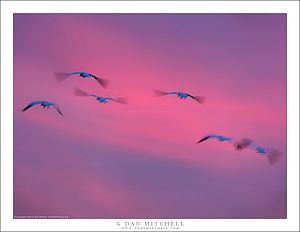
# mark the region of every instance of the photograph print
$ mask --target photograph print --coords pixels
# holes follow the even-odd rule
[[[287,15],[279,13],[217,13],[177,14],[137,13],[133,14],[105,13],[73,14],[15,13],[13,20],[13,219],[44,218],[85,219],[287,219],[287,62]]]

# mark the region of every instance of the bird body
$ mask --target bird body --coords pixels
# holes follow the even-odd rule
[[[109,101],[113,101],[114,99],[110,97],[100,97],[99,95],[96,99],[98,102],[103,103],[107,103]]]
[[[158,90],[153,90],[154,92],[157,96],[172,95],[176,95],[181,99],[185,99],[189,97],[198,102],[199,103],[203,103],[204,101],[204,97],[200,96],[194,96],[190,94],[184,92],[178,91],[166,92]]]
[[[85,78],[89,77],[93,77],[94,75],[90,73],[82,71],[83,72],[73,72],[69,74],[72,75],[79,75],[81,77]]]
[[[181,99],[185,99],[189,97],[190,95],[186,93],[182,92],[167,92],[167,94],[175,94]]]
[[[268,150],[269,150],[271,149],[267,149],[263,147],[258,146],[258,147],[255,148],[256,152],[263,155],[264,154],[266,154]]]
[[[75,95],[80,96],[88,96],[95,97],[98,102],[102,103],[106,103],[110,101],[112,101],[124,104],[126,103],[126,98],[122,97],[117,98],[107,97],[100,96],[93,94],[88,93],[82,90],[77,88],[76,90],[75,88]]]
[[[55,108],[55,109],[59,114],[63,116],[63,115],[58,106],[54,103],[49,101],[41,100],[36,100],[38,101],[33,101],[29,104],[22,110],[23,112],[27,110],[33,106],[37,105],[41,105],[43,108],[47,108],[47,109],[51,107],[51,106]]]

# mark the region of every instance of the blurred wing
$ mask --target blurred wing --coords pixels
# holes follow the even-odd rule
[[[71,72],[73,73],[69,73],[69,75],[77,75],[78,74],[79,75],[83,73],[84,72]]]
[[[23,112],[27,110],[33,106],[39,104],[43,103],[41,102],[43,101],[35,101],[33,102],[32,102],[28,105],[22,110]]]
[[[90,95],[86,92],[80,89],[76,88],[75,87],[74,94],[77,96],[87,96]]]
[[[67,73],[59,72],[55,72],[56,79],[59,81],[62,81],[68,77],[73,74],[76,74],[74,73]]]
[[[247,138],[244,138],[236,142],[234,143],[236,144],[234,144],[237,150],[242,150],[250,146],[253,142],[252,140]]]
[[[125,97],[120,97],[118,98],[111,99],[114,101],[122,104],[127,104],[127,98]]]
[[[95,75],[90,75],[96,80],[97,80],[98,83],[104,88],[106,88],[108,84],[108,80],[94,76]]]
[[[190,97],[199,103],[203,103],[204,101],[204,97],[200,96],[195,96],[188,94],[189,98]]]
[[[210,138],[211,138],[211,136],[207,136],[203,138],[196,143],[200,143]]]
[[[94,94],[86,94],[89,96],[96,97],[97,99],[98,96]]]
[[[62,112],[61,111],[57,105],[53,105],[53,106],[60,115],[63,116]]]
[[[154,94],[157,96],[164,96],[168,94],[167,92],[162,91],[154,89],[153,90]]]
[[[271,150],[267,155],[268,163],[269,161],[270,165],[272,165],[280,161],[282,157],[282,153],[278,152],[280,151],[275,150]]]

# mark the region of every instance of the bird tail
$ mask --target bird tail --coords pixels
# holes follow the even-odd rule
[[[272,165],[280,161],[282,157],[282,155],[279,151],[275,150],[271,150],[267,155],[267,159],[270,164],[271,165]]]
[[[55,76],[57,80],[58,81],[62,81],[66,79],[70,74],[68,73],[59,72],[55,72]]]
[[[199,103],[204,103],[205,99],[203,96],[194,96],[193,99]]]
[[[166,92],[154,89],[153,90],[154,94],[157,96],[163,96],[168,94]]]
[[[74,94],[77,96],[88,96],[88,93],[80,89],[76,88],[75,87]]]
[[[120,98],[115,98],[114,101],[122,104],[127,104],[128,103],[128,99],[125,97],[118,97]]]

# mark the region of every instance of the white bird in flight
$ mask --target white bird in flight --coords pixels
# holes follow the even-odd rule
[[[249,147],[253,148],[256,152],[262,155],[266,155],[267,158],[270,164],[272,165],[280,160],[282,155],[280,152],[274,149],[260,146],[256,144],[253,140],[245,138],[238,141],[230,137],[227,137],[219,135],[208,135],[198,141],[197,143],[200,143],[209,139],[216,139],[221,142],[226,141],[230,142],[236,149],[237,150],[242,150],[248,147]]]
[[[103,88],[107,88],[106,87],[108,83],[108,80],[103,78],[98,77],[92,74],[87,72],[82,71],[80,72],[63,73],[56,72],[58,73],[55,73],[58,80],[63,80],[73,75],[78,75],[83,78],[94,78]]]
[[[203,103],[204,101],[204,97],[202,96],[194,96],[190,94],[183,92],[166,92],[154,89],[153,90],[155,94],[155,95],[159,96],[172,95],[172,94],[176,95],[181,99],[185,99],[189,97],[198,102],[199,103]]]
[[[104,97],[93,94],[90,94],[80,89],[76,88],[74,93],[76,94],[74,95],[81,96],[88,96],[95,97],[98,102],[103,103],[107,103],[109,101],[113,101],[118,103],[125,104],[127,103],[127,99],[124,97],[113,98],[111,97]]]
[[[51,106],[54,107],[54,108],[59,114],[63,116],[63,115],[57,104],[55,104],[55,103],[43,100],[36,100],[38,101],[33,101],[29,104],[22,110],[23,112],[27,110],[33,106],[38,105],[42,106],[43,108],[47,108],[47,109],[51,107]]]

